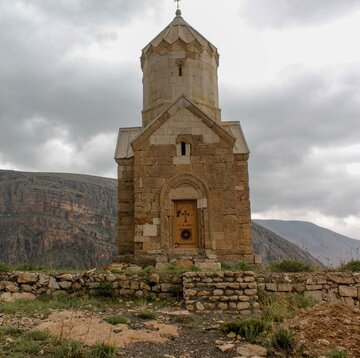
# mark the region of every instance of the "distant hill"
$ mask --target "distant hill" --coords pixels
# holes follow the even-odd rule
[[[116,252],[117,188],[117,181],[113,179],[74,174],[44,173],[35,173],[0,170],[0,261],[13,264],[26,263],[31,263],[47,267],[60,268],[85,268],[98,267],[109,263]],[[253,231],[255,252],[264,254],[264,263],[284,258],[293,258],[315,262],[314,258],[303,250],[290,243],[272,232],[254,223]]]
[[[263,254],[263,264],[266,265],[270,262],[279,260],[284,259],[291,259],[305,261],[321,266],[321,262],[317,260],[309,253],[271,231],[253,221],[253,239],[254,251],[258,254]]]
[[[336,266],[342,261],[354,258],[360,259],[360,240],[353,239],[316,225],[310,222],[298,221],[266,220],[253,220],[258,224],[268,229],[309,252],[313,256],[317,258],[326,265],[332,265]]]

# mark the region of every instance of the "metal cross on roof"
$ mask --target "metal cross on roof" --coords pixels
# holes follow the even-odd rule
[[[180,6],[179,4],[181,0],[174,0],[174,2],[177,2],[177,7],[179,10]]]

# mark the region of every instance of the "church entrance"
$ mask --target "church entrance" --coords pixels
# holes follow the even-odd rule
[[[199,248],[198,231],[197,200],[179,200],[174,202],[175,211],[174,220],[174,239],[175,247],[180,248]]]

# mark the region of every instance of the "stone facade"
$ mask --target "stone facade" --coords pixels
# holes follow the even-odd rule
[[[178,9],[176,18],[153,40],[143,50],[141,60],[143,75],[143,116],[142,127],[120,129],[115,156],[118,167],[118,196],[119,218],[118,232],[119,254],[115,261],[127,261],[153,263],[160,257],[180,257],[193,256],[229,261],[242,259],[249,261],[253,260],[249,190],[248,164],[249,151],[239,122],[222,122],[219,105],[217,71],[219,56],[216,48],[188,24],[184,21]]]

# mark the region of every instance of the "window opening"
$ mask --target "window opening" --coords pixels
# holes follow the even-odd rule
[[[183,69],[182,66],[179,66],[178,69],[180,78],[181,76],[182,78],[183,73]]]
[[[181,154],[182,156],[186,156],[186,144],[185,142],[181,142]]]

